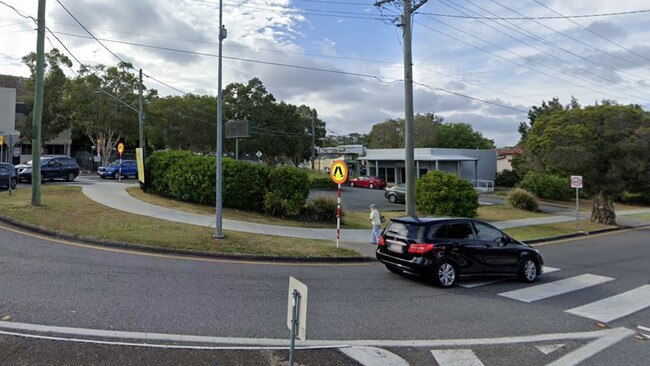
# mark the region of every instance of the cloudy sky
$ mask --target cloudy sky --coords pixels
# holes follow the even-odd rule
[[[515,2],[503,0],[430,0],[420,8],[413,25],[414,103],[416,112],[441,114],[450,122],[468,122],[500,146],[514,145],[518,140],[517,127],[530,107],[556,96],[567,104],[573,95],[584,105],[604,99],[613,99],[625,104],[638,103],[650,110],[650,14],[647,0],[610,1],[606,0],[524,0]],[[386,119],[404,117],[404,99],[401,31],[393,21],[401,10],[395,3],[376,8],[371,0],[224,0],[224,22],[229,36],[224,42],[224,83],[243,82],[257,76],[278,100],[315,107],[332,134],[368,133],[373,125]],[[116,55],[174,89],[147,78],[144,82],[164,95],[185,92],[216,95],[217,67],[218,0],[47,0],[46,24],[83,64],[115,64],[118,60],[87,34],[58,2],[63,5]],[[12,6],[25,15],[36,17],[38,0],[3,0],[0,4],[0,73],[27,76],[29,71],[20,61],[20,57],[36,49],[36,34],[33,23],[21,17],[6,5]],[[613,13],[639,11],[633,14],[590,17],[560,18],[566,16]],[[46,49],[63,46],[50,34]],[[531,17],[560,17],[556,19],[484,19],[489,18],[527,18]]]

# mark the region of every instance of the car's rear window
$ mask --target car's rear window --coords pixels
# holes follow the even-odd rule
[[[385,233],[389,235],[416,240],[419,240],[423,238],[425,229],[426,227],[422,225],[399,223],[401,222],[391,222],[386,228]]]
[[[469,223],[455,223],[451,224],[447,224],[440,227],[436,232],[434,238],[441,239],[474,239],[474,234],[471,227]]]

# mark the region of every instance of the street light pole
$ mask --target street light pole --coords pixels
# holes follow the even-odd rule
[[[219,38],[218,75],[217,121],[217,136],[216,159],[216,211],[215,234],[215,239],[220,239],[224,238],[222,223],[222,181],[223,177],[222,170],[223,149],[222,122],[222,106],[223,102],[222,89],[222,44],[227,35],[226,29],[223,25],[222,18],[223,1],[219,0]]]

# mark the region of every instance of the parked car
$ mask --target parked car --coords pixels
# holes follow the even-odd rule
[[[424,218],[400,217],[391,219],[379,238],[376,253],[377,259],[385,265],[390,272],[397,273],[407,272],[418,274],[431,279],[436,284],[444,288],[452,287],[459,277],[481,275],[516,276],[523,281],[532,282],[542,274],[544,262],[539,252],[528,245],[512,238],[489,224],[479,220],[459,218]]]
[[[123,178],[134,177],[138,176],[137,160],[122,160],[121,165],[119,160],[113,162],[106,166],[99,167],[98,171],[98,175],[102,178],[112,177],[114,179],[121,175]]]
[[[362,176],[353,179],[349,182],[351,187],[361,187],[366,188],[373,189],[377,188],[382,189],[386,187],[386,182],[383,178],[374,176]]]
[[[405,202],[405,184],[399,184],[389,188],[386,188],[384,195],[391,203],[404,202]]]
[[[9,190],[9,185],[10,183],[13,190],[17,185],[18,179],[17,170],[12,164],[8,163],[0,162],[0,187],[5,187]]]
[[[69,182],[73,181],[78,176],[80,171],[76,160],[68,156],[50,155],[43,155],[40,160],[41,170],[41,181],[59,179],[64,179]],[[18,177],[19,181],[32,182],[32,161],[29,161],[27,164],[15,166],[18,170]]]

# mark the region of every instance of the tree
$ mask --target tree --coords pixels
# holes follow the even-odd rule
[[[387,148],[404,148],[404,143],[405,124],[403,119],[387,119],[386,121],[374,125],[371,131],[364,140],[364,142],[368,148],[376,149]],[[415,147],[432,147],[434,143],[436,135],[437,127],[441,125],[444,118],[431,113],[425,114],[418,114],[414,116],[414,143]]]
[[[216,97],[206,95],[202,96],[190,94],[182,96],[169,96],[153,100],[147,107],[147,140],[149,145],[158,150],[166,148],[206,153],[213,152],[216,146]]]
[[[563,176],[580,175],[584,177],[586,192],[595,196],[592,211],[591,220],[606,224],[616,224],[612,199],[623,190],[626,184],[626,177],[650,169],[647,157],[650,150],[650,114],[637,105],[620,106],[610,101],[605,101],[601,104],[582,108],[578,107],[559,110],[538,115],[524,142],[524,148],[527,159],[546,172]]]
[[[45,143],[55,138],[62,132],[71,127],[71,112],[64,100],[65,90],[69,80],[60,66],[72,67],[72,63],[68,57],[60,53],[58,49],[54,48],[45,57],[44,95],[41,128],[41,141]],[[30,78],[25,82],[25,88],[29,93],[25,101],[29,110],[33,111],[34,99],[33,92],[35,87],[36,71],[36,54],[32,52],[22,58],[23,63],[29,67],[31,74]],[[23,127],[22,125],[21,135],[23,139],[28,140],[34,138],[32,128],[33,117],[31,113]]]
[[[73,124],[94,144],[99,143],[102,159],[102,164],[106,164],[113,150],[119,142],[124,142],[129,146],[136,146],[138,139],[138,113],[125,105],[131,106],[137,110],[139,77],[132,73],[133,68],[132,64],[120,62],[117,66],[108,67],[101,65],[90,67],[82,67],[77,78],[70,83],[66,99],[72,111]],[[156,90],[148,90],[145,96],[146,101],[151,101],[156,95]]]
[[[471,125],[464,123],[446,123],[438,126],[436,136],[433,145],[434,147],[443,148],[474,149],[495,149],[494,141],[486,138],[479,132],[474,130]]]

